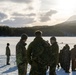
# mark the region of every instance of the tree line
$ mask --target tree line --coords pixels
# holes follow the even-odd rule
[[[37,30],[41,30],[43,32],[43,36],[76,36],[76,25],[72,23],[68,24],[69,23],[63,24],[65,23],[53,26],[42,26],[28,27],[18,27],[18,28],[6,26],[0,26],[0,36],[21,36],[22,33],[26,33],[27,34],[30,36],[34,36],[34,32]]]
[[[21,36],[22,33],[25,33],[29,35],[30,36],[34,36],[34,32],[37,30],[41,30],[43,32],[43,36],[52,36],[50,35],[54,36],[52,35],[59,36],[63,36],[64,34],[60,31],[59,30],[59,29],[53,27],[55,26],[44,26],[30,27],[23,27],[19,28],[21,27],[16,28],[12,27],[14,28],[7,26],[0,26],[0,36]]]

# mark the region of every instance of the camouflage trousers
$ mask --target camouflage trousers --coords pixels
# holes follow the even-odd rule
[[[55,73],[56,68],[56,64],[52,64],[52,65],[48,67],[50,67],[49,71],[49,75],[56,75],[56,71]]]
[[[27,64],[26,63],[18,66],[17,65],[18,69],[18,75],[26,75],[27,73]]]
[[[66,72],[69,71],[70,67],[70,61],[68,61],[64,63],[64,69]]]
[[[32,63],[30,73],[29,75],[46,75],[46,67],[39,63],[33,62]]]
[[[76,62],[74,58],[72,61],[72,71],[75,71],[76,67]]]

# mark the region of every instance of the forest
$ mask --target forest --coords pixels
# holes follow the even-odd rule
[[[34,32],[37,30],[41,30],[43,32],[43,36],[76,36],[76,22],[66,22],[52,26],[42,26],[28,27],[17,27],[17,28],[6,26],[0,26],[0,36],[21,36],[21,34],[25,33],[29,36],[34,36]]]

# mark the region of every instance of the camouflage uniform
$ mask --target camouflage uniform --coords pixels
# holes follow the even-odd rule
[[[63,55],[64,49],[62,49],[61,51],[60,49],[59,60],[60,64],[63,69],[64,69],[64,58],[63,60],[64,56],[64,53]]]
[[[72,71],[75,71],[76,67],[76,44],[75,47],[71,50],[71,54],[72,66]]]
[[[70,52],[68,44],[67,46],[63,46],[65,47],[63,48],[61,56],[60,55],[62,62],[61,64],[62,68],[66,71],[64,72],[69,72],[70,64]]]
[[[57,63],[58,65],[58,60],[59,58],[58,59],[59,55],[58,51],[59,53],[59,48],[57,42],[53,43],[55,44],[52,44],[51,48],[50,57],[51,61],[50,62],[50,68],[49,75],[56,75],[55,71],[56,67]]]
[[[18,70],[19,75],[26,75],[27,71],[27,63],[26,52],[26,48],[25,47],[26,43],[24,43],[24,42],[20,40],[20,42],[18,42],[17,46],[16,44],[16,59]]]
[[[6,51],[7,61],[7,65],[9,65],[10,55],[10,50],[9,46],[6,47]]]
[[[40,37],[36,38],[35,38],[33,42],[29,45],[27,52],[28,57],[28,61],[31,66],[31,70],[29,75],[46,75],[47,63],[49,62],[47,62],[49,58],[48,56],[48,52],[47,48],[49,47],[49,44],[46,42]]]
[[[64,62],[65,68],[65,72],[69,72],[70,66],[70,53],[69,46],[66,46],[66,48],[64,54]]]

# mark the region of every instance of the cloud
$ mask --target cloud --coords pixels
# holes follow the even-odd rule
[[[57,13],[57,11],[55,10],[51,10],[49,11],[44,15],[47,16],[52,16],[52,15]]]
[[[41,0],[41,8],[40,8],[42,11],[49,10],[49,9],[54,7],[54,9],[56,5],[58,1],[59,0]]]
[[[11,0],[12,2],[23,3],[30,3],[34,0]]]
[[[3,12],[5,14],[1,14],[4,16],[0,16],[0,20],[1,20],[0,24],[17,27],[21,26],[25,26],[28,25],[28,26],[32,24],[34,25],[41,24],[44,22],[45,23],[46,22],[47,23],[51,20],[51,16],[56,13],[58,12],[54,10],[47,11],[50,10],[48,9],[52,7],[49,6],[49,8],[45,6],[48,5],[49,1],[50,0],[45,1],[47,0],[0,0],[0,12]],[[40,9],[43,8],[44,10],[44,11]],[[47,1],[47,5],[46,3]],[[44,12],[45,11],[47,12]]]
[[[8,17],[7,16],[5,13],[0,12],[0,21]]]
[[[26,16],[24,14],[18,13],[13,13],[12,16],[17,16],[15,17],[22,16]]]
[[[19,3],[30,3],[34,1],[32,0],[6,0],[9,1]],[[0,2],[7,1],[5,0],[0,0]]]
[[[42,0],[40,1],[44,4],[47,4],[48,7],[49,3],[51,5],[55,5],[58,0]]]
[[[30,6],[31,7],[28,7],[29,10],[33,10],[34,8]]]
[[[34,13],[29,12],[31,13],[27,14],[29,13],[24,14],[26,13],[22,14],[24,13],[15,12],[11,14],[11,17],[4,20],[3,19],[7,17],[7,15],[3,13],[0,13],[1,17],[1,21],[2,20],[4,21],[0,22],[0,24],[5,25],[7,25],[13,27],[20,27],[27,26],[28,24],[28,26],[34,23],[37,23],[38,19],[40,19],[40,22],[47,22],[51,20],[51,18],[50,18],[52,15],[57,13],[58,12],[54,10],[50,10],[50,11],[43,13],[39,14],[40,17],[38,17],[38,14]]]
[[[41,22],[46,22],[50,20],[51,19],[47,16],[41,16],[40,19]]]
[[[32,16],[36,16],[36,14],[35,13],[32,13],[25,15],[31,17]]]
[[[36,16],[36,14],[35,13],[25,14],[17,13],[13,13],[12,16],[18,17],[22,17],[29,16],[27,17]]]
[[[35,22],[34,18],[29,18],[25,17],[27,18],[23,17],[14,17],[16,18],[6,20],[2,22],[0,22],[0,24],[6,25],[10,26],[15,27],[27,26],[27,25],[32,23]]]
[[[41,14],[40,19],[41,22],[46,22],[52,19],[50,18],[52,15],[57,13],[57,11],[55,10],[51,10],[43,14]]]

